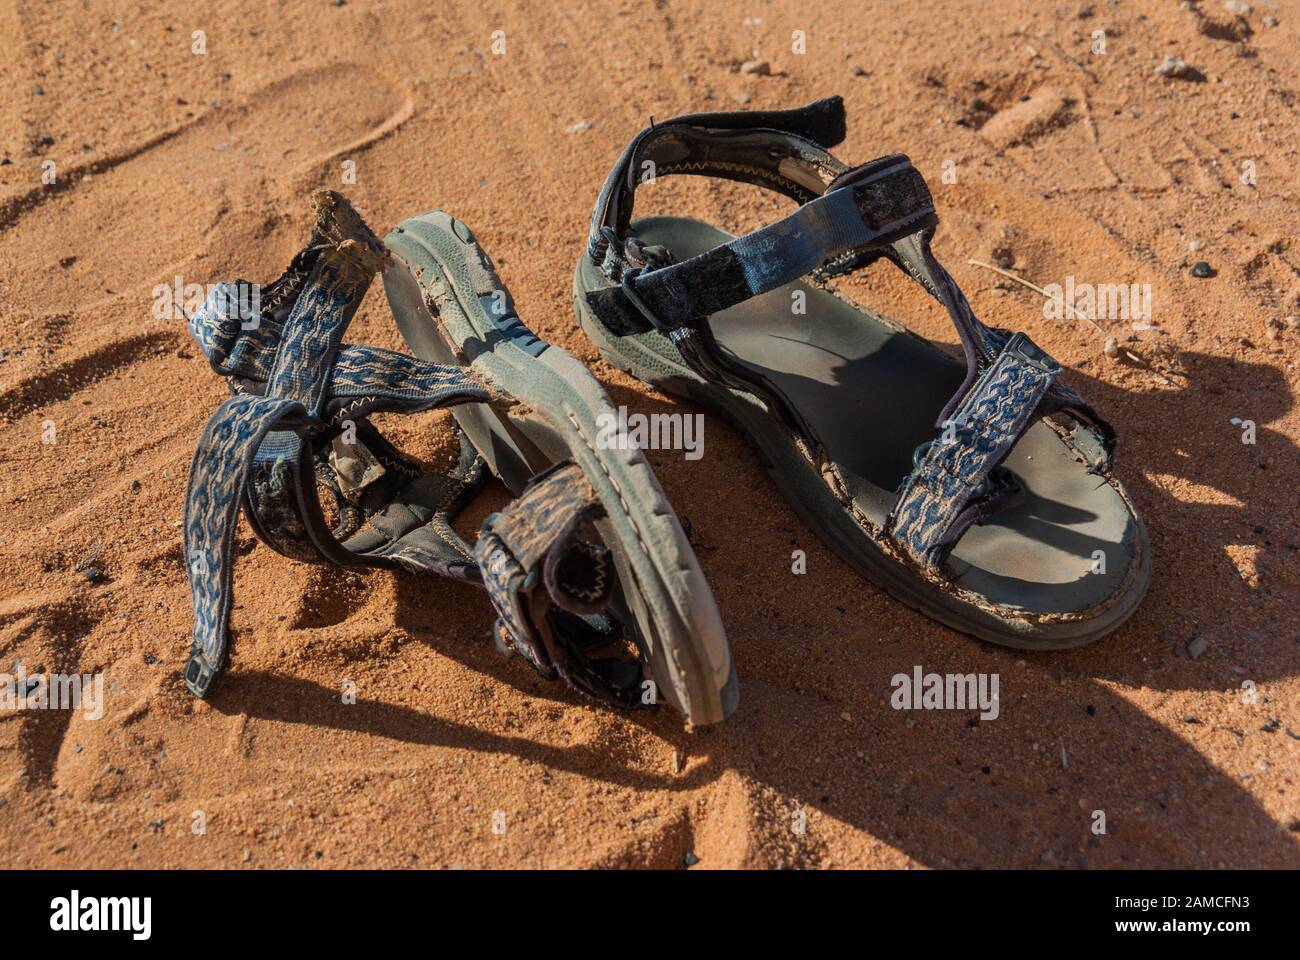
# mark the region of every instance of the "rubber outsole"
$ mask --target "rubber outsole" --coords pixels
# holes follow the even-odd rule
[[[562,348],[541,341],[520,319],[489,258],[463,223],[438,210],[405,221],[384,240],[394,260],[383,279],[401,332],[416,355],[440,362],[468,366],[472,373],[513,400],[512,404],[467,404],[452,411],[493,472],[517,494],[532,476],[559,460],[574,459],[591,482],[608,514],[596,527],[612,551],[623,588],[624,614],[662,695],[696,725],[718,723],[738,707],[738,683],[719,612],[691,546],[642,452],[634,447],[602,447],[596,443],[598,418],[617,415],[603,388],[582,363]]]

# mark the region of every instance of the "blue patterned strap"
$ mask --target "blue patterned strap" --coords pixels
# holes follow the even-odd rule
[[[256,288],[247,281],[237,280],[217,284],[199,309],[190,316],[188,322],[192,337],[218,374],[263,384],[268,380],[280,343],[284,326],[265,315],[249,320],[247,291]],[[399,403],[406,401],[419,402],[423,396],[451,384],[469,381],[461,368],[429,362],[387,349],[362,345],[340,344],[331,369],[326,390],[326,397],[380,397]]]
[[[341,339],[387,253],[382,244],[343,196],[320,190],[313,195],[316,219],[307,246],[295,257],[288,272],[272,285],[272,302],[259,312],[277,327],[265,381],[256,392],[300,401],[312,417],[319,417],[328,398],[328,387]],[[293,431],[271,431],[257,450],[243,495],[250,520],[266,542],[285,555],[307,562],[327,562],[332,559],[327,540],[320,532],[310,486],[312,453]],[[269,330],[258,342],[272,339]],[[228,316],[231,297],[224,298]],[[191,330],[202,329],[201,324],[191,323]],[[248,311],[238,311],[242,320]]]
[[[232,602],[233,543],[242,493],[253,457],[266,434],[274,428],[301,429],[308,413],[300,401],[285,398],[242,395],[225,400],[206,425],[193,460],[187,488],[184,525],[185,557],[195,615],[191,656],[184,670],[185,681],[190,690],[201,698],[223,664],[226,655],[228,623]]]
[[[601,515],[603,508],[580,467],[564,461],[535,478],[515,502],[485,520],[475,551],[485,588],[498,614],[497,628],[500,638],[549,680],[558,676],[589,697],[624,707],[635,706],[640,699],[640,666],[608,654],[622,636],[617,622],[602,614],[612,597],[616,577],[608,549],[580,538],[582,524]]]
[[[928,569],[938,570],[952,547],[973,521],[985,515],[979,506],[988,496],[992,474],[1035,418],[1061,367],[1023,334],[1015,334],[979,378],[950,419],[941,438],[918,448],[916,468],[905,480],[899,492],[887,528],[894,542],[916,563]]]
[[[238,395],[221,406],[207,426],[195,456],[187,492],[186,553],[195,610],[194,648],[184,675],[191,690],[202,697],[223,663],[228,647],[233,537],[241,501],[255,533],[279,552],[306,561],[405,567],[474,580],[479,574],[469,549],[450,526],[450,520],[482,477],[482,461],[475,451],[445,475],[426,474],[381,437],[365,418],[377,410],[413,411],[490,398],[487,390],[459,369],[428,364],[391,352],[356,345],[339,358],[341,338],[386,252],[345,199],[323,191],[316,196],[317,221],[309,244],[257,303],[244,284],[221,285],[190,321],[198,345],[229,378]],[[346,515],[337,538],[326,522],[317,497],[316,470],[320,469]]]

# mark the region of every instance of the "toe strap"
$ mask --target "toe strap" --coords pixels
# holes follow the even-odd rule
[[[984,519],[1016,495],[1014,480],[998,467],[1037,416],[1061,367],[1022,333],[1011,337],[993,362],[982,373],[953,415],[944,424],[940,437],[918,447],[914,458],[915,470],[903,481],[888,522],[888,532],[894,543],[917,564],[937,571],[952,547],[971,524]]]

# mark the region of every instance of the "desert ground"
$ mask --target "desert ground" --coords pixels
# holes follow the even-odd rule
[[[0,670],[103,673],[104,712],[11,710],[0,713],[0,865],[30,867],[273,867],[1060,868],[1300,866],[1300,417],[1296,397],[1300,345],[1300,3],[1150,0],[902,3],[318,0],[290,3],[2,1],[0,29]],[[448,209],[475,229],[534,331],[586,361],[617,402],[644,413],[694,410],[605,364],[573,320],[570,283],[596,192],[623,145],[650,119],[697,111],[793,106],[836,93],[846,98],[849,137],[834,153],[850,163],[906,152],[928,178],[941,214],[935,248],[986,323],[1026,330],[1119,431],[1118,470],[1149,527],[1155,566],[1149,597],[1129,625],[1093,647],[1051,655],[1000,649],[936,625],[857,576],[794,516],[739,433],[711,418],[703,459],[646,451],[690,535],[722,609],[741,682],[741,708],[725,725],[689,731],[671,709],[622,715],[590,704],[493,648],[489,602],[473,587],[383,571],[353,572],[288,562],[240,528],[231,666],[208,701],[196,702],[180,681],[192,625],[180,530],[187,470],[201,426],[227,392],[177,318],[154,315],[157,285],[275,278],[306,237],[313,188],[343,192],[379,233],[428,208]],[[679,176],[638,192],[638,212],[684,213],[742,233],[789,211],[789,202],[746,186]],[[891,709],[891,676],[924,670],[1000,676],[1000,717]],[[1149,284],[1149,318],[1049,319],[1042,294],[973,260],[1032,283]],[[957,337],[940,310],[896,270],[880,264],[837,285],[954,350]],[[399,440],[433,462],[452,455],[446,412],[392,422]],[[379,284],[373,287],[348,339],[400,348]],[[497,484],[465,516],[466,532],[506,498]],[[806,551],[807,574],[792,574],[792,551]],[[356,683],[357,703],[341,702],[342,680]]]

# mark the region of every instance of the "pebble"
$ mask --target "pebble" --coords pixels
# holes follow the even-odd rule
[[[743,63],[740,68],[742,74],[765,76],[771,75],[771,66],[769,61],[763,60],[751,60]]]
[[[1113,359],[1119,357],[1119,350],[1118,343],[1115,337],[1111,337],[1106,340],[1103,349],[1104,355]]]
[[[1208,646],[1208,642],[1202,636],[1197,636],[1187,643],[1187,651],[1192,660],[1196,660],[1204,653]]]
[[[684,857],[684,862],[687,867],[692,867],[700,862],[698,857],[692,852],[687,852]]]
[[[1223,6],[1228,12],[1237,16],[1245,16],[1249,14],[1252,9],[1250,5],[1242,0],[1225,0]]]
[[[585,131],[592,127],[592,122],[588,119],[583,119],[565,128],[565,133],[572,134]]]
[[[1199,260],[1192,265],[1191,272],[1191,276],[1199,278],[1207,278],[1214,276],[1214,270],[1207,261]]]
[[[42,86],[38,84],[34,84],[31,89],[33,94],[37,96],[40,96],[44,94],[44,90]]]
[[[90,583],[95,584],[106,582],[107,578],[103,571],[93,565],[89,565],[80,571],[81,576]]]
[[[1172,55],[1166,55],[1163,61],[1156,66],[1154,71],[1157,76],[1175,79],[1198,79],[1202,78],[1201,72],[1181,59]]]

